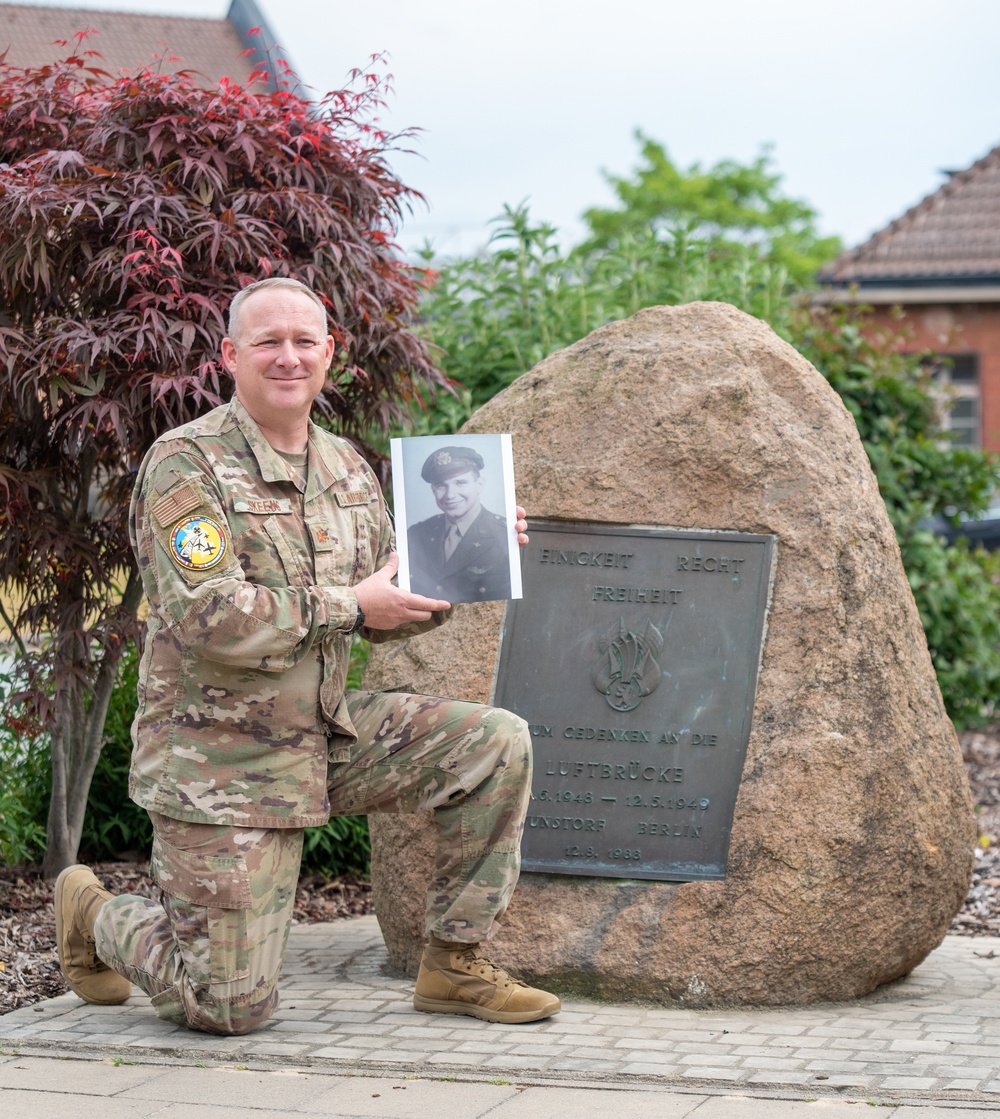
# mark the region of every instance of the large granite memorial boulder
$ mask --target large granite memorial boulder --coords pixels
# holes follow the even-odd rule
[[[735,810],[725,879],[676,883],[525,873],[489,951],[511,971],[564,992],[700,1006],[797,1003],[854,998],[909,972],[941,941],[969,886],[974,836],[971,802],[955,732],[945,712],[896,542],[853,419],[821,375],[767,326],[727,305],[707,303],[649,310],[605,327],[545,360],[475,414],[466,430],[513,433],[518,499],[535,518],[774,534],[777,542],[776,565],[750,738]],[[374,649],[365,685],[489,701],[506,604],[461,606],[441,631]],[[432,865],[430,826],[420,817],[373,817],[373,879],[377,912],[394,968],[414,973],[422,940],[423,900]]]

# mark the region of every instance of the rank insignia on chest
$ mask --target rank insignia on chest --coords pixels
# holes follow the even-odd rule
[[[337,502],[340,507],[347,507],[365,505],[369,504],[371,497],[369,490],[359,490],[343,492],[339,492],[335,494]]]
[[[308,528],[312,538],[313,546],[315,552],[326,552],[334,550],[337,542],[337,539],[325,525],[313,523],[308,523]]]
[[[197,515],[183,519],[176,524],[170,535],[170,554],[174,562],[187,569],[200,571],[215,567],[228,552],[228,539],[225,529],[215,521],[205,516]]]

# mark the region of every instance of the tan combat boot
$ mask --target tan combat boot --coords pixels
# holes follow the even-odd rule
[[[64,869],[57,878],[54,894],[57,950],[61,970],[71,988],[81,999],[91,1004],[108,1005],[122,1003],[130,997],[132,988],[130,981],[111,969],[97,957],[93,930],[100,909],[113,895],[104,889],[88,867],[78,864]]]
[[[467,1014],[487,1021],[511,1024],[530,1022],[545,1018],[559,1011],[561,1004],[556,996],[513,979],[501,968],[484,957],[478,944],[449,943],[432,937],[424,950],[416,983],[413,1004],[416,1010],[425,1012]]]

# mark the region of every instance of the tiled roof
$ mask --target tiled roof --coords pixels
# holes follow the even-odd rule
[[[946,183],[862,245],[845,252],[818,274],[821,283],[841,285],[895,284],[904,286],[939,283],[969,283],[1000,279],[1000,146],[962,172],[952,173]]]
[[[9,47],[7,62],[18,67],[39,66],[66,56],[77,32],[92,28],[99,32],[85,43],[82,49],[96,50],[104,57],[94,63],[114,76],[122,70],[132,70],[154,61],[154,56],[177,56],[179,60],[156,62],[163,71],[191,70],[202,76],[200,84],[214,86],[223,74],[243,85],[253,70],[253,63],[241,53],[255,41],[244,42],[230,20],[148,15],[90,9],[31,6],[0,3],[0,52]],[[67,48],[53,44],[55,40],[68,40]]]

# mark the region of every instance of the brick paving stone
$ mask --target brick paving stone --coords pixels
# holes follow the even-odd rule
[[[895,1077],[888,1077],[880,1081],[879,1086],[885,1090],[898,1090],[925,1091],[931,1089],[937,1082],[936,1078],[926,1078],[897,1076]]]
[[[860,1027],[854,1027],[823,1025],[813,1026],[808,1032],[809,1035],[837,1039],[856,1039],[864,1037],[867,1031]]]
[[[949,1042],[931,1041],[926,1039],[916,1040],[905,1038],[896,1038],[889,1043],[889,1050],[895,1052],[905,1052],[931,1054],[949,1052],[952,1047]]]
[[[866,1052],[859,1054],[859,1058],[864,1060],[867,1064],[884,1066],[895,1064],[899,1059],[899,1055],[882,1051],[878,1052]]]
[[[361,1059],[366,1055],[362,1049],[330,1046],[313,1051],[310,1055],[314,1058],[334,1059],[344,1061],[357,1061]]]
[[[563,1045],[547,1045],[523,1044],[512,1046],[508,1051],[511,1055],[526,1056],[536,1055],[540,1056],[552,1056],[556,1057],[563,1056],[567,1051],[567,1047]],[[606,1057],[607,1050],[591,1050],[588,1052],[595,1053],[601,1057]]]
[[[745,1067],[754,1069],[791,1070],[803,1070],[803,1064],[801,1060],[773,1057],[759,1057],[741,1062]]]
[[[308,1021],[316,1018],[325,1007],[321,1005],[315,1008],[304,1008],[288,1006],[281,1006],[271,1015],[271,1021]]]
[[[860,1062],[812,1060],[805,1065],[806,1069],[816,1073],[821,1073],[831,1075],[851,1075],[859,1073],[865,1068],[865,1062]]]
[[[938,1078],[952,1077],[973,1078],[978,1082],[992,1077],[995,1072],[995,1067],[954,1065],[930,1066]]]
[[[707,1066],[695,1068],[690,1068],[683,1070],[682,1075],[686,1078],[704,1080],[716,1080],[734,1082],[738,1081],[746,1074],[741,1070]]]
[[[736,1047],[733,1051],[736,1056],[743,1058],[768,1057],[769,1056],[786,1057],[790,1055],[793,1051],[792,1047],[784,1047],[753,1045],[745,1045]]]
[[[786,1085],[802,1085],[813,1081],[811,1074],[805,1072],[783,1071],[774,1070],[774,1071],[755,1074],[748,1079],[747,1083],[757,1084]]]
[[[727,1031],[722,1037],[726,1044],[732,1046],[760,1046],[762,1038],[761,1035],[747,1032]]]
[[[305,1020],[288,1019],[270,1022],[270,1032],[279,1033],[292,1031],[306,1033],[329,1033],[332,1029],[330,1022]]]
[[[957,1056],[982,1057],[986,1058],[996,1057],[1000,1049],[998,1046],[991,1044],[982,1044],[970,1045],[956,1045],[951,1048],[950,1056]]]
[[[450,1051],[456,1047],[454,1042],[449,1043],[433,1039],[402,1039],[398,1043],[392,1039],[383,1039],[383,1046],[395,1050],[418,1052],[424,1056],[438,1052]]]
[[[445,1053],[435,1053],[428,1056],[427,1064],[463,1067],[463,1068],[474,1067],[480,1063],[475,1054],[464,1052],[453,1051]],[[485,1059],[485,1053],[480,1059]]]
[[[621,1064],[622,1056],[616,1053],[613,1059],[610,1058],[607,1049],[564,1048],[562,1053],[554,1056],[559,1060],[575,1058],[604,1063],[609,1063],[616,1067]]]
[[[179,1041],[175,1035],[165,1037],[157,1034],[157,1036],[146,1038],[133,1038],[128,1041],[128,1046],[138,1049],[162,1049],[166,1051],[171,1051],[176,1050],[179,1046]]]
[[[409,1010],[405,1012],[394,1012],[382,1014],[378,1020],[398,1027],[403,1025],[422,1026],[429,1024],[432,1020],[436,1020],[437,1016],[432,1016],[425,1013]]]
[[[706,1042],[715,1041],[717,1037],[722,1036],[716,1031],[708,1031],[708,1029],[664,1029],[662,1036],[666,1038],[672,1038],[680,1042]]]
[[[259,1043],[249,1047],[247,1051],[251,1054],[281,1056],[294,1056],[301,1055],[309,1048],[308,1044],[278,1043]]]
[[[403,1026],[392,1031],[391,1037],[398,1037],[418,1039],[442,1039],[450,1036],[451,1031],[450,1027],[412,1026]]]
[[[347,1046],[361,1050],[382,1049],[385,1045],[385,1040],[384,1036],[371,1037],[359,1035],[352,1033],[346,1033],[344,1040]]]
[[[653,1027],[636,1025],[628,1026],[613,1026],[603,1031],[607,1037],[627,1038],[658,1038],[663,1035],[661,1030]]]
[[[380,1049],[367,1051],[361,1059],[369,1061],[376,1062],[408,1064],[422,1064],[427,1054],[416,1050],[402,1050]]]
[[[489,1068],[517,1070],[521,1071],[540,1070],[548,1067],[548,1059],[541,1057],[515,1056],[505,1055],[496,1057],[484,1063],[483,1067]]]
[[[946,1014],[926,1014],[921,1016],[921,1020],[929,1025],[947,1027],[961,1032],[980,1028],[982,1019],[976,1018],[967,1018]]]
[[[821,1050],[811,1049],[794,1049],[789,1051],[788,1055],[801,1060],[808,1060],[813,1059],[817,1056],[817,1052],[821,1052],[832,1060],[840,1060],[849,1059],[855,1056],[854,1051],[828,1048],[824,1048]],[[870,1054],[857,1054],[859,1059],[867,1060],[870,1059]]]
[[[637,1061],[626,1065],[620,1070],[625,1075],[630,1075],[650,1077],[654,1076],[668,1078],[676,1076],[679,1071],[676,1066],[669,1064],[659,1064],[646,1061]]]
[[[751,1027],[751,1032],[755,1034],[775,1034],[779,1032],[783,1035],[786,1036],[798,1033],[805,1034],[807,1030],[806,1026],[795,1027],[791,1025],[787,1026],[779,1021],[771,1022],[766,1025],[757,1025]]]
[[[928,1040],[941,1041],[947,1042],[952,1045],[975,1043],[979,1042],[982,1036],[979,1032],[961,1034],[954,1032],[950,1027],[947,1031],[942,1031],[934,1029],[928,1030],[925,1036]]]
[[[500,1052],[504,1052],[510,1047],[507,1045],[499,1044],[483,1039],[463,1042],[456,1046],[455,1051],[472,1054],[476,1053],[493,1054]]]
[[[618,1039],[611,1048],[630,1050],[646,1050],[665,1051],[679,1053],[695,1052],[700,1053],[704,1052],[704,1047],[670,1040],[642,1039]],[[593,1044],[593,1039],[588,1043]]]
[[[473,1017],[460,1015],[434,1016],[423,1015],[426,1023],[436,1022],[447,1028],[452,1036],[463,1037],[472,1034],[480,1035],[487,1024]],[[543,1032],[536,1027],[533,1033],[539,1033]]]
[[[662,1035],[660,1039],[622,1039],[621,1044],[633,1044],[637,1047],[665,1045],[674,1046],[680,1052],[698,1051],[696,1052],[719,1051],[725,1052],[736,1047],[728,1045],[728,1037],[721,1040],[698,1041],[690,1040],[685,1035],[678,1035],[668,1031]]]
[[[828,1077],[822,1083],[826,1086],[836,1088],[870,1088],[873,1082],[873,1078],[869,1076],[846,1074],[835,1074]]]
[[[326,1033],[321,1036],[309,1033],[296,1033],[292,1032],[264,1037],[252,1036],[244,1038],[245,1045],[250,1045],[259,1040],[272,1042],[276,1044],[299,1044],[304,1045],[310,1050],[314,1049],[321,1043],[326,1046],[340,1042],[347,1036],[343,1033],[331,1032]]]
[[[618,1062],[603,1060],[599,1058],[586,1058],[578,1056],[572,1059],[556,1059],[548,1066],[555,1071],[561,1071],[582,1072],[590,1075],[603,1072],[612,1073],[618,1071]]]
[[[601,1025],[572,1018],[565,1018],[565,1012],[561,1011],[558,1015],[544,1023],[540,1024],[540,1032],[571,1033],[576,1035],[595,1034],[602,1034],[606,1031]],[[471,1019],[469,1024],[475,1024]]]
[[[733,1056],[718,1056],[713,1053],[711,1060],[713,1065],[719,1067],[729,1067],[741,1064],[740,1058]],[[683,1066],[687,1066],[695,1064],[703,1064],[705,1060],[705,1054],[687,1054],[680,1058],[678,1063]]]
[[[890,1076],[917,1076],[926,1078],[932,1075],[932,1070],[928,1067],[924,1065],[904,1064],[898,1064],[894,1065],[884,1065],[879,1067],[877,1071],[879,1076],[885,1077]]]
[[[328,1021],[327,1028],[332,1029],[336,1028],[342,1032],[358,1035],[371,1035],[381,1037],[391,1034],[391,1026],[387,1026],[384,1022],[352,1022],[348,1021],[342,1022],[332,1016]]]
[[[551,1037],[557,1038],[567,1045],[576,1046],[590,1046],[601,1043],[601,1037],[600,1033],[586,1034],[577,1033],[578,1027],[573,1027],[571,1031],[563,1031],[550,1035],[539,1035],[546,1038]]]

